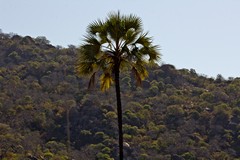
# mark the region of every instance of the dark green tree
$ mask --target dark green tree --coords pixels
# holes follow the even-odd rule
[[[149,75],[146,69],[146,63],[156,63],[160,58],[160,54],[158,51],[158,46],[152,45],[152,39],[146,35],[148,34],[143,32],[142,23],[141,19],[134,15],[120,15],[120,11],[116,13],[110,13],[105,21],[98,20],[90,24],[87,29],[87,34],[84,40],[84,44],[80,46],[79,51],[79,57],[76,66],[76,71],[78,75],[90,75],[89,88],[93,85],[95,81],[96,72],[101,71],[100,79],[101,89],[103,91],[109,88],[113,82],[115,83],[115,87],[117,103],[118,126],[119,128],[119,156],[120,160],[124,159],[123,158],[123,144],[122,121],[122,110],[121,101],[120,86],[119,81],[120,71],[125,71],[131,69],[135,76],[137,84],[141,84],[141,81]]]

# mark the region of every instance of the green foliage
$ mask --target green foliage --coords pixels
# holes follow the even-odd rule
[[[81,130],[81,134],[84,135],[92,135],[91,131],[85,130]]]
[[[96,157],[98,158],[96,159],[103,160],[115,160],[112,158],[107,154],[101,153],[102,152],[98,153]]]
[[[154,96],[158,94],[159,92],[159,88],[158,87],[154,85],[155,86],[150,86],[152,87],[148,90],[150,90],[150,94],[154,95]]]
[[[112,119],[116,119],[117,118],[117,114],[115,112],[111,111],[107,112],[105,116],[107,116],[105,117],[111,120]]]
[[[75,47],[67,48],[59,48],[52,46],[47,42],[39,42],[33,38],[17,36],[13,37],[6,35],[4,39],[0,39],[0,150],[0,159],[7,160],[13,159],[27,160],[33,157],[40,159],[60,160],[77,159],[117,159],[118,144],[117,119],[114,90],[103,93],[93,88],[87,90],[88,79],[77,77],[74,72],[74,64],[77,58]],[[125,157],[129,159],[170,159],[174,157],[191,160],[198,159],[224,159],[228,160],[239,159],[240,153],[240,78],[232,78],[227,80],[220,76],[215,79],[199,75],[192,69],[177,70],[171,65],[154,65],[146,78],[142,83],[142,87],[135,87],[134,77],[129,72],[125,72],[120,78],[122,85],[123,126],[124,132],[123,138],[125,143],[124,150]],[[70,145],[69,152],[67,152],[67,124],[69,124],[70,132]],[[96,82],[97,87],[101,84]],[[66,120],[69,115],[69,121]]]
[[[201,98],[206,101],[210,102],[210,103],[214,102],[214,97],[213,93],[209,92],[205,92],[201,94],[200,97]]]
[[[50,42],[51,41],[47,40],[47,38],[43,36],[37,36],[39,37],[35,38],[35,41],[40,44],[49,44]]]
[[[182,157],[186,160],[195,160],[198,159],[194,156],[196,155],[191,154],[193,153],[187,152],[183,154]]]
[[[125,124],[124,123],[123,128],[124,133],[131,135],[137,135],[138,131],[138,127],[137,126],[133,126]]]

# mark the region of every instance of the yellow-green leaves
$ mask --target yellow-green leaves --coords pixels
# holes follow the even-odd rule
[[[110,73],[105,73],[101,75],[100,80],[101,86],[101,90],[104,91],[110,88],[110,87],[113,82],[113,81],[112,77]]]
[[[142,80],[143,80],[148,76],[148,72],[147,72],[146,68],[137,66],[138,67],[134,67],[133,66],[132,71],[136,79],[138,87],[140,85],[141,85]]]

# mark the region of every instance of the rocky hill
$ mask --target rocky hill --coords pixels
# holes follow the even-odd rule
[[[0,38],[0,159],[7,160],[11,159],[28,160],[34,159],[45,160],[65,160],[70,159],[83,160],[106,160],[117,159],[117,120],[114,87],[106,92],[101,92],[98,83],[95,88],[87,89],[88,79],[75,76],[74,67],[77,54],[75,45],[64,48],[52,46],[45,37],[33,38],[29,36],[24,37],[17,35],[12,35],[1,33]],[[125,146],[124,151],[125,157],[130,160],[171,160],[209,160],[231,160],[240,158],[240,78],[224,79],[220,74],[215,78],[209,78],[199,74],[193,69],[184,69],[178,70],[172,65],[166,64],[161,66],[156,65],[149,68],[149,77],[143,82],[141,87],[137,87],[133,76],[129,73],[121,73],[121,81],[123,112],[123,124]]]

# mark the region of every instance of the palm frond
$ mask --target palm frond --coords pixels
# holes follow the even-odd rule
[[[152,63],[152,62],[156,62],[160,60],[160,55],[161,55],[158,51],[159,49],[157,48],[159,48],[156,44],[155,46],[143,47],[141,48],[139,52],[141,52],[142,55],[147,55],[149,57],[148,61]]]
[[[89,34],[86,36],[84,36],[84,42],[87,44],[95,45],[100,46],[101,44],[97,38],[96,37],[96,36]]]
[[[142,77],[141,76],[135,67],[132,68],[132,73],[134,74],[136,81],[137,86],[140,86],[142,82]]]
[[[140,86],[142,81],[141,77],[138,73],[135,67],[132,68],[132,73],[134,74],[136,81],[137,86]]]
[[[153,46],[151,46],[149,52],[148,53],[149,57],[149,61],[151,62],[156,61],[154,62],[160,61],[161,57],[160,58],[161,54],[157,51],[159,50],[159,46],[157,45]]]
[[[142,80],[144,80],[147,76],[148,78],[148,73],[146,69],[146,62],[141,60],[140,60],[135,63],[135,67],[140,75]]]
[[[124,16],[124,18],[123,18],[125,23],[123,24],[125,24],[125,28],[128,30],[132,28],[133,29],[137,32],[139,31],[142,32],[142,22],[140,18],[132,14],[128,15],[130,16]]]
[[[100,47],[95,45],[83,45],[78,51],[78,55],[75,69],[77,74],[80,75],[88,75],[92,73],[97,68],[96,65],[97,60],[96,56],[98,53],[100,49]]]
[[[131,44],[135,42],[138,37],[140,33],[141,32],[136,31],[132,29],[129,29],[123,37],[123,38],[125,42],[123,43],[123,47],[124,47]]]
[[[95,67],[94,63],[84,62],[78,62],[78,63],[75,68],[76,73],[80,76],[85,76],[91,74],[93,71],[94,73]]]
[[[150,46],[152,42],[152,38],[151,37],[147,37],[148,33],[143,33],[145,34],[141,34],[138,39],[137,39],[135,43],[136,45],[140,45],[144,47],[149,47]]]
[[[110,87],[113,82],[113,80],[111,74],[107,72],[107,73],[102,74],[100,78],[101,88],[102,91],[105,91],[110,88]]]
[[[88,89],[92,88],[95,84],[95,78],[96,72],[94,72],[90,78],[88,86]]]
[[[121,20],[119,12],[118,14],[116,14],[113,12],[109,14],[107,19],[106,22],[106,26],[105,26],[107,30],[108,36],[110,36],[114,41],[118,41],[119,37],[120,37],[121,25]]]
[[[102,26],[104,26],[104,22],[99,19],[95,21],[88,25],[87,30],[88,33],[94,35],[96,35],[96,33],[100,33],[103,32],[104,27]]]

